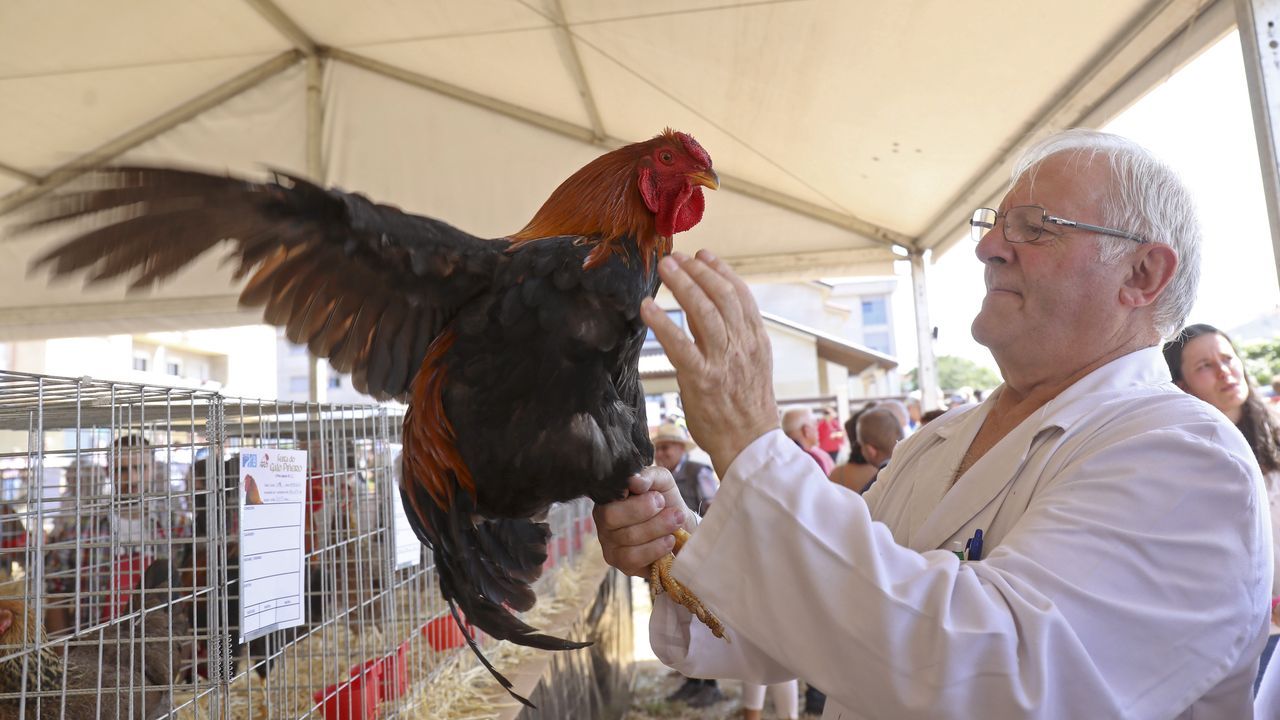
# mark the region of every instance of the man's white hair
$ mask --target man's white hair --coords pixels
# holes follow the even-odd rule
[[[1174,171],[1137,143],[1117,135],[1084,129],[1072,129],[1054,134],[1028,147],[1015,165],[1012,182],[1016,184],[1021,177],[1034,169],[1044,159],[1060,153],[1070,153],[1086,163],[1101,155],[1107,159],[1111,174],[1111,187],[1102,200],[1100,225],[1133,233],[1151,241],[1167,245],[1177,252],[1178,265],[1175,275],[1156,302],[1154,316],[1155,325],[1163,340],[1171,338],[1182,326],[1196,298],[1200,273],[1200,251],[1202,232],[1191,194]],[[1099,262],[1114,263],[1134,246],[1131,240],[1100,234]]]
[[[781,423],[782,429],[787,436],[795,440],[805,425],[816,423],[811,409],[805,407],[789,408],[783,415]]]

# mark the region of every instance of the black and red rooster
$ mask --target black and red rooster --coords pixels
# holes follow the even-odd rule
[[[230,241],[237,279],[250,275],[239,303],[265,307],[264,318],[351,377],[356,388],[380,399],[405,399],[402,499],[417,535],[433,549],[444,598],[492,637],[542,649],[572,649],[581,645],[539,633],[509,611],[527,611],[536,601],[530,585],[539,575],[546,556],[547,526],[536,519],[550,504],[585,496],[602,503],[624,496],[629,477],[653,460],[637,363],[646,332],[638,307],[659,288],[656,263],[671,251],[672,236],[698,224],[705,210],[702,189],[719,187],[709,154],[689,135],[668,129],[656,137],[603,154],[562,182],[523,229],[507,238],[481,239],[444,223],[279,173],[267,184],[176,169],[120,167],[95,172],[87,188],[42,200],[28,228],[109,212],[100,223],[36,260],[56,277],[85,271],[88,284],[127,276],[133,289],[156,285],[222,241]],[[511,684],[471,647],[509,692]]]

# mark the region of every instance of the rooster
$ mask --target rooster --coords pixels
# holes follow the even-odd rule
[[[352,379],[356,388],[377,398],[406,401],[401,497],[417,536],[433,550],[442,593],[475,654],[513,696],[528,704],[482,655],[458,613],[493,637],[540,649],[565,650],[583,646],[538,632],[515,616],[536,602],[531,587],[546,559],[547,525],[537,520],[550,504],[586,495],[600,504],[624,497],[629,477],[653,461],[637,364],[646,331],[638,312],[642,300],[658,291],[657,262],[671,251],[672,237],[702,220],[705,189],[719,185],[710,156],[690,135],[670,130],[600,156],[563,181],[520,232],[496,239],[480,239],[447,224],[280,173],[266,184],[175,169],[117,168],[96,172],[96,186],[43,200],[28,228],[107,213],[105,220],[35,261],[58,277],[86,271],[88,284],[128,275],[132,289],[151,287],[224,240],[231,240],[237,279],[249,277],[239,299],[244,306],[265,306],[264,318]],[[712,625],[715,618],[668,576],[669,559],[655,571],[658,582]]]
[[[172,613],[171,592],[148,593],[147,609],[140,619],[136,614],[110,625],[50,647],[43,628],[19,582],[0,587],[0,718],[46,719],[77,718],[98,718],[102,720],[151,720],[173,710],[174,660],[192,654],[187,636],[192,630],[185,613]],[[147,568],[144,588],[165,590],[172,586],[168,561],[158,559]]]

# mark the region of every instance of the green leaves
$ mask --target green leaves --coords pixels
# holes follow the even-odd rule
[[[1239,349],[1247,372],[1255,379],[1259,386],[1266,387],[1280,374],[1280,338],[1269,340],[1256,341],[1240,345]]]
[[[943,355],[937,357],[939,385],[944,392],[949,392],[964,388],[990,390],[996,387],[1002,382],[1000,377],[989,368],[962,357]],[[919,388],[918,369],[912,369],[906,376],[904,387],[908,392]]]

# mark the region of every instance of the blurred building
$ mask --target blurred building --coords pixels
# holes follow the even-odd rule
[[[68,377],[88,376],[96,379],[209,390],[237,396],[260,398],[274,398],[277,390],[275,328],[257,325],[214,329],[35,340],[22,340],[0,343],[0,369]]]
[[[897,282],[896,278],[880,278],[831,284],[819,282],[801,282],[752,285],[752,290],[764,316],[773,351],[774,390],[780,403],[835,404],[844,418],[850,400],[900,395],[901,388],[893,329],[892,295]],[[664,417],[680,414],[674,370],[651,332],[640,360],[640,373],[649,402],[648,419],[652,425]],[[685,316],[665,289],[657,298],[675,324],[685,328]]]
[[[277,396],[279,400],[307,401],[310,396],[310,385],[309,366],[313,361],[305,346],[292,344],[284,337],[284,329],[273,329],[277,336],[276,344],[278,361],[276,372]],[[326,364],[323,372],[325,389],[323,401],[333,403],[357,403],[362,404],[376,402],[373,398],[356,390],[352,385],[350,374],[339,374]]]
[[[899,281],[895,276],[842,282],[834,284],[819,281],[751,285],[752,289],[761,310],[846,340],[881,354],[896,357],[897,345],[893,330],[894,320],[893,294]]]

